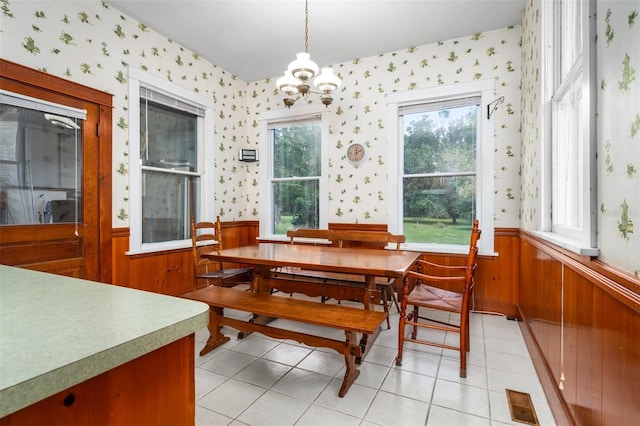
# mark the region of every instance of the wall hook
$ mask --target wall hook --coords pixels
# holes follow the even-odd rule
[[[487,105],[487,119],[490,119],[492,114],[494,113],[497,108],[499,104],[504,102],[504,96],[501,96]]]

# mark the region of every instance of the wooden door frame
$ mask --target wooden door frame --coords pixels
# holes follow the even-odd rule
[[[79,232],[82,236],[82,277],[107,283],[112,282],[112,246],[111,239],[112,199],[112,95],[107,93],[18,64],[0,58],[0,88],[16,93],[86,110],[88,115],[95,117],[96,126],[83,126],[83,174],[82,178],[83,192],[83,229]],[[24,226],[5,226],[3,230],[0,243],[4,243],[6,239],[19,239],[20,228],[24,230]],[[47,227],[37,224],[31,232],[37,232]]]

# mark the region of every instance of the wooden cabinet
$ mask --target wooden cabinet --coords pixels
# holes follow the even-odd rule
[[[1,426],[37,425],[193,425],[195,420],[194,343],[193,334],[54,395],[5,417],[0,420]]]
[[[53,274],[0,265],[0,322],[3,326],[0,341],[0,425],[188,425],[194,423],[195,403],[195,388],[194,333],[208,325],[209,307],[204,303]]]

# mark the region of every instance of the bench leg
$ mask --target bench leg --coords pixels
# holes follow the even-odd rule
[[[223,315],[223,308],[210,306],[210,315],[208,328],[210,336],[204,348],[200,352],[200,356],[203,356],[219,346],[229,341],[229,337],[223,335],[221,332],[222,325],[220,320]]]
[[[357,338],[355,332],[345,331],[346,338],[344,350],[346,369],[342,385],[339,391],[339,397],[343,397],[357,378],[361,372],[356,368],[355,357],[356,352],[359,352],[358,346],[359,347]]]

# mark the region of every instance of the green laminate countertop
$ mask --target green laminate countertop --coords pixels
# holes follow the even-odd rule
[[[0,418],[191,334],[208,324],[208,306],[204,303],[112,285],[0,265]]]

